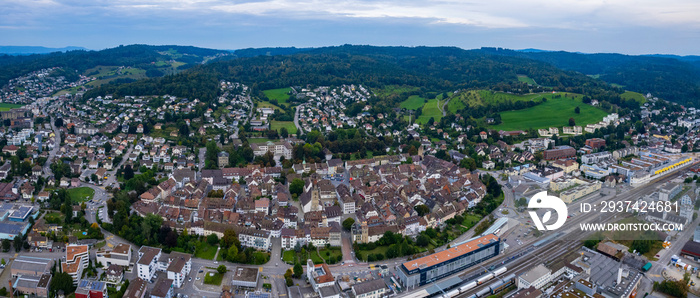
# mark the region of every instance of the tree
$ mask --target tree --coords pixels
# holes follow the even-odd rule
[[[576,114],[580,114],[580,107],[577,106],[574,110],[574,111]]]
[[[416,241],[416,245],[423,247],[425,247],[430,243],[430,239],[427,235],[423,234],[421,234],[417,237]]]
[[[280,130],[280,133],[279,133],[282,138],[287,138],[289,134],[288,135],[288,130],[284,127],[283,126]]]
[[[291,194],[294,195],[296,194],[297,197],[302,194],[305,184],[303,180],[298,178],[295,178],[290,185],[289,189]]]
[[[129,180],[134,177],[134,172],[131,166],[130,165],[126,165],[128,166],[125,166],[123,177],[124,177],[124,180]]]
[[[210,234],[207,238],[207,243],[212,246],[214,246],[218,244],[219,242],[218,236],[215,234]]]
[[[303,268],[301,264],[302,263],[297,262],[294,266],[293,268],[294,276],[295,278],[299,278],[302,276],[303,272]]]
[[[50,287],[53,291],[63,290],[64,293],[72,293],[76,290],[73,284],[73,280],[69,274],[64,272],[60,272],[55,274],[54,274],[51,280]]]
[[[421,205],[417,205],[413,208],[418,212],[418,215],[422,217],[423,216],[426,214],[428,214],[430,211],[429,207],[423,204],[419,204]]]
[[[62,127],[64,125],[63,120],[62,118],[56,118],[54,122],[54,125],[57,127]]]
[[[227,272],[227,268],[226,266],[222,264],[217,267],[217,271],[218,273],[223,275],[224,274]]]
[[[10,250],[11,246],[11,244],[9,240],[7,239],[3,239],[2,241],[3,251],[6,252]]]
[[[225,230],[224,234],[220,241],[221,246],[225,248],[227,248],[231,246],[236,246],[240,245],[238,238],[235,231],[231,229],[227,230]]]
[[[236,245],[232,245],[228,248],[227,253],[227,260],[231,262],[235,262],[237,260],[238,254],[238,248]]]
[[[355,222],[356,221],[352,218],[348,218],[343,221],[342,225],[345,230],[350,231],[352,227]]]
[[[574,118],[569,118],[569,122],[568,120],[569,126],[574,126],[576,125],[575,122]]]
[[[112,147],[112,146],[109,142],[105,142],[104,148],[105,150],[105,154],[107,154],[111,151]]]
[[[17,235],[14,239],[13,241],[14,247],[16,251],[16,252],[20,252],[22,247],[22,237],[19,235]]]

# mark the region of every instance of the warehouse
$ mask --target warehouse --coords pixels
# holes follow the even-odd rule
[[[500,250],[500,239],[493,234],[489,234],[451,248],[426,256],[413,260],[408,261],[399,266],[398,276],[405,288],[420,286],[433,282],[491,258],[499,254]]]

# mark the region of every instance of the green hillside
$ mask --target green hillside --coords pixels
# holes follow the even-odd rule
[[[573,117],[577,126],[583,126],[601,121],[608,113],[598,108],[582,103],[581,99],[582,95],[577,95],[576,99],[567,98],[563,97],[559,98],[548,98],[547,101],[536,106],[524,109],[504,112],[500,113],[501,117],[502,123],[491,127],[497,130],[519,130],[569,126],[568,119]],[[580,113],[576,115],[575,110],[576,106],[580,108]]]

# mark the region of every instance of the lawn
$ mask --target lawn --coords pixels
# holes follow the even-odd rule
[[[416,119],[416,123],[423,124],[427,123],[432,116],[435,122],[439,122],[442,117],[442,114],[438,107],[438,99],[431,99],[423,106],[422,110],[422,114]],[[445,102],[440,101],[441,104]]]
[[[362,260],[367,260],[368,255],[372,254],[376,254],[380,253],[385,256],[386,256],[386,251],[388,250],[389,246],[377,246],[375,249],[371,250],[360,250],[359,253],[361,254]]]
[[[276,100],[280,104],[286,103],[289,97],[289,93],[291,90],[291,88],[281,88],[277,89],[272,89],[264,90],[262,91],[269,100]]]
[[[0,111],[8,111],[14,108],[19,108],[23,106],[24,105],[16,104],[4,103],[0,103]]]
[[[207,272],[204,278],[204,284],[215,285],[220,286],[224,275],[217,272]]]
[[[62,224],[64,221],[64,216],[62,213],[56,212],[52,212],[44,215],[44,219],[47,223],[52,224]]]
[[[535,81],[527,76],[525,75],[517,75],[517,78],[519,82],[523,82],[532,85],[536,85]]]
[[[641,104],[643,104],[646,102],[646,98],[641,94],[636,92],[629,91],[627,91],[620,95],[622,99],[633,99]]]
[[[287,250],[283,252],[283,261],[289,264],[294,264],[296,255],[296,252],[293,250]]]
[[[119,78],[130,78],[136,80],[146,78],[145,71],[147,70],[139,68],[124,68],[120,70],[118,66],[107,66],[99,65],[84,72],[85,75],[88,75],[96,78],[97,80],[87,83],[86,85],[94,87],[100,86],[107,83]]]
[[[265,143],[269,141],[275,142],[274,141],[276,140],[272,140],[267,138],[249,138],[247,139],[249,143],[257,143],[255,144]]]
[[[400,107],[403,108],[412,110],[416,110],[421,107],[425,104],[425,98],[420,97],[417,95],[413,95],[409,97],[404,101],[400,103]]]
[[[265,252],[257,251],[252,254],[250,261],[249,259],[247,263],[248,264],[257,265],[261,265],[266,263],[268,262],[270,258],[270,254]]]
[[[501,117],[502,123],[491,127],[497,130],[518,130],[535,129],[553,127],[569,126],[568,119],[573,117],[577,126],[583,126],[601,121],[607,114],[605,111],[581,102],[580,98],[573,99],[562,97],[560,98],[550,98],[545,102],[533,107],[519,110],[502,112]],[[576,114],[574,111],[577,106],[580,107],[580,114]]]
[[[200,258],[211,260],[213,260],[216,254],[217,248],[216,246],[212,246],[205,242],[201,242],[200,244],[196,246],[195,253],[195,257]]]
[[[336,256],[341,256],[342,258],[342,252],[341,248],[337,247],[332,247],[328,249],[324,248],[319,250],[319,254],[326,262],[330,264],[329,260],[331,257],[336,258],[338,257]],[[327,253],[330,253],[330,256],[327,255]]]
[[[271,120],[271,129],[274,130],[278,130],[278,131],[283,127],[285,127],[290,134],[295,134],[297,133],[297,129],[293,121],[277,121],[273,120],[272,122]]]
[[[79,203],[91,200],[93,198],[94,194],[94,190],[88,187],[80,187],[76,188],[68,189],[67,191],[72,203]]]

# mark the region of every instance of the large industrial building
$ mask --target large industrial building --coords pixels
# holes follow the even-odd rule
[[[433,282],[491,258],[498,255],[500,251],[500,239],[493,234],[489,234],[439,252],[413,260],[408,261],[399,266],[398,276],[405,288],[421,286]]]

